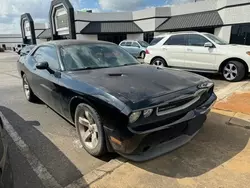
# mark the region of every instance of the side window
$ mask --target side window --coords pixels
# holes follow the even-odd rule
[[[50,68],[53,69],[59,69],[59,65],[57,53],[56,48],[49,46],[43,46],[41,47],[35,52],[34,57],[37,62],[48,62]]]
[[[205,46],[203,45],[207,42],[209,42],[209,40],[202,36],[200,35],[194,34],[190,35],[192,34],[188,35],[188,46]]]
[[[132,42],[126,42],[126,46],[132,46]]]
[[[186,35],[174,35],[170,37],[164,44],[165,45],[186,45],[187,41],[186,43]]]
[[[42,56],[42,47],[41,47],[37,49],[33,55],[33,56],[37,63],[38,62],[43,62],[44,60]]]
[[[126,44],[127,43],[123,42],[122,41],[121,46],[126,46]]]
[[[133,42],[132,45],[134,47],[140,48],[138,47],[140,47],[138,43],[137,42]]]

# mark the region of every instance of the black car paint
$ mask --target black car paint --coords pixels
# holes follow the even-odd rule
[[[135,133],[131,132],[128,128],[128,118],[131,113],[138,110],[152,107],[174,99],[179,96],[188,95],[198,90],[198,85],[210,80],[203,77],[187,72],[145,65],[134,65],[110,68],[76,71],[63,71],[63,65],[60,60],[60,55],[58,55],[60,67],[60,70],[54,70],[56,74],[51,74],[46,70],[38,70],[36,67],[36,61],[32,55],[36,48],[25,58],[24,62],[19,61],[18,65],[18,69],[21,75],[26,74],[29,83],[34,93],[44,102],[72,123],[74,123],[74,108],[81,102],[85,102],[94,106],[103,118],[105,116],[104,125],[107,141],[109,136],[115,135],[119,139],[124,140],[136,137]],[[53,43],[47,43],[57,49],[61,46]],[[116,148],[113,144],[111,148]],[[212,103],[216,98],[214,96]],[[120,150],[121,154],[124,151]]]

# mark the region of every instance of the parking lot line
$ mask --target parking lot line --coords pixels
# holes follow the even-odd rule
[[[22,139],[2,113],[0,111],[0,117],[1,117],[4,124],[4,128],[20,150],[22,154],[26,159],[30,165],[32,169],[40,179],[43,184],[46,188],[62,188],[62,187],[54,178],[48,171],[45,167],[39,160],[30,150],[28,146]]]

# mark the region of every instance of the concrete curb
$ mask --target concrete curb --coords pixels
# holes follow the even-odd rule
[[[243,128],[250,129],[250,115],[245,114],[236,112],[227,111],[215,109],[212,109],[211,112],[219,114],[226,116],[230,117],[229,118],[228,123],[227,121],[228,125],[231,125],[241,127]]]
[[[247,81],[242,81],[244,82],[231,83],[226,87],[216,92],[216,94],[218,98],[217,100],[219,101],[224,99],[229,96],[233,93],[241,88],[242,88],[248,84],[250,83]]]
[[[76,180],[64,188],[83,188],[87,187],[91,184],[100,179],[106,175],[110,173],[121,166],[122,165],[126,162],[127,162],[127,160],[121,157],[116,158],[118,159],[114,159],[101,166],[90,172],[85,175],[77,180]]]

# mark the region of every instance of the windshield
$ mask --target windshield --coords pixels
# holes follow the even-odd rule
[[[205,34],[204,35],[217,44],[222,45],[226,45],[229,43],[227,42],[212,34],[207,33]]]
[[[147,48],[149,45],[147,42],[143,41],[138,41],[139,44],[143,47]]]
[[[104,68],[124,66],[138,64],[140,63],[132,56],[120,47],[115,45],[109,44],[78,44],[76,45],[72,45],[61,47],[60,51],[62,58],[63,63],[66,70],[67,71],[73,71],[87,69],[93,69]]]

